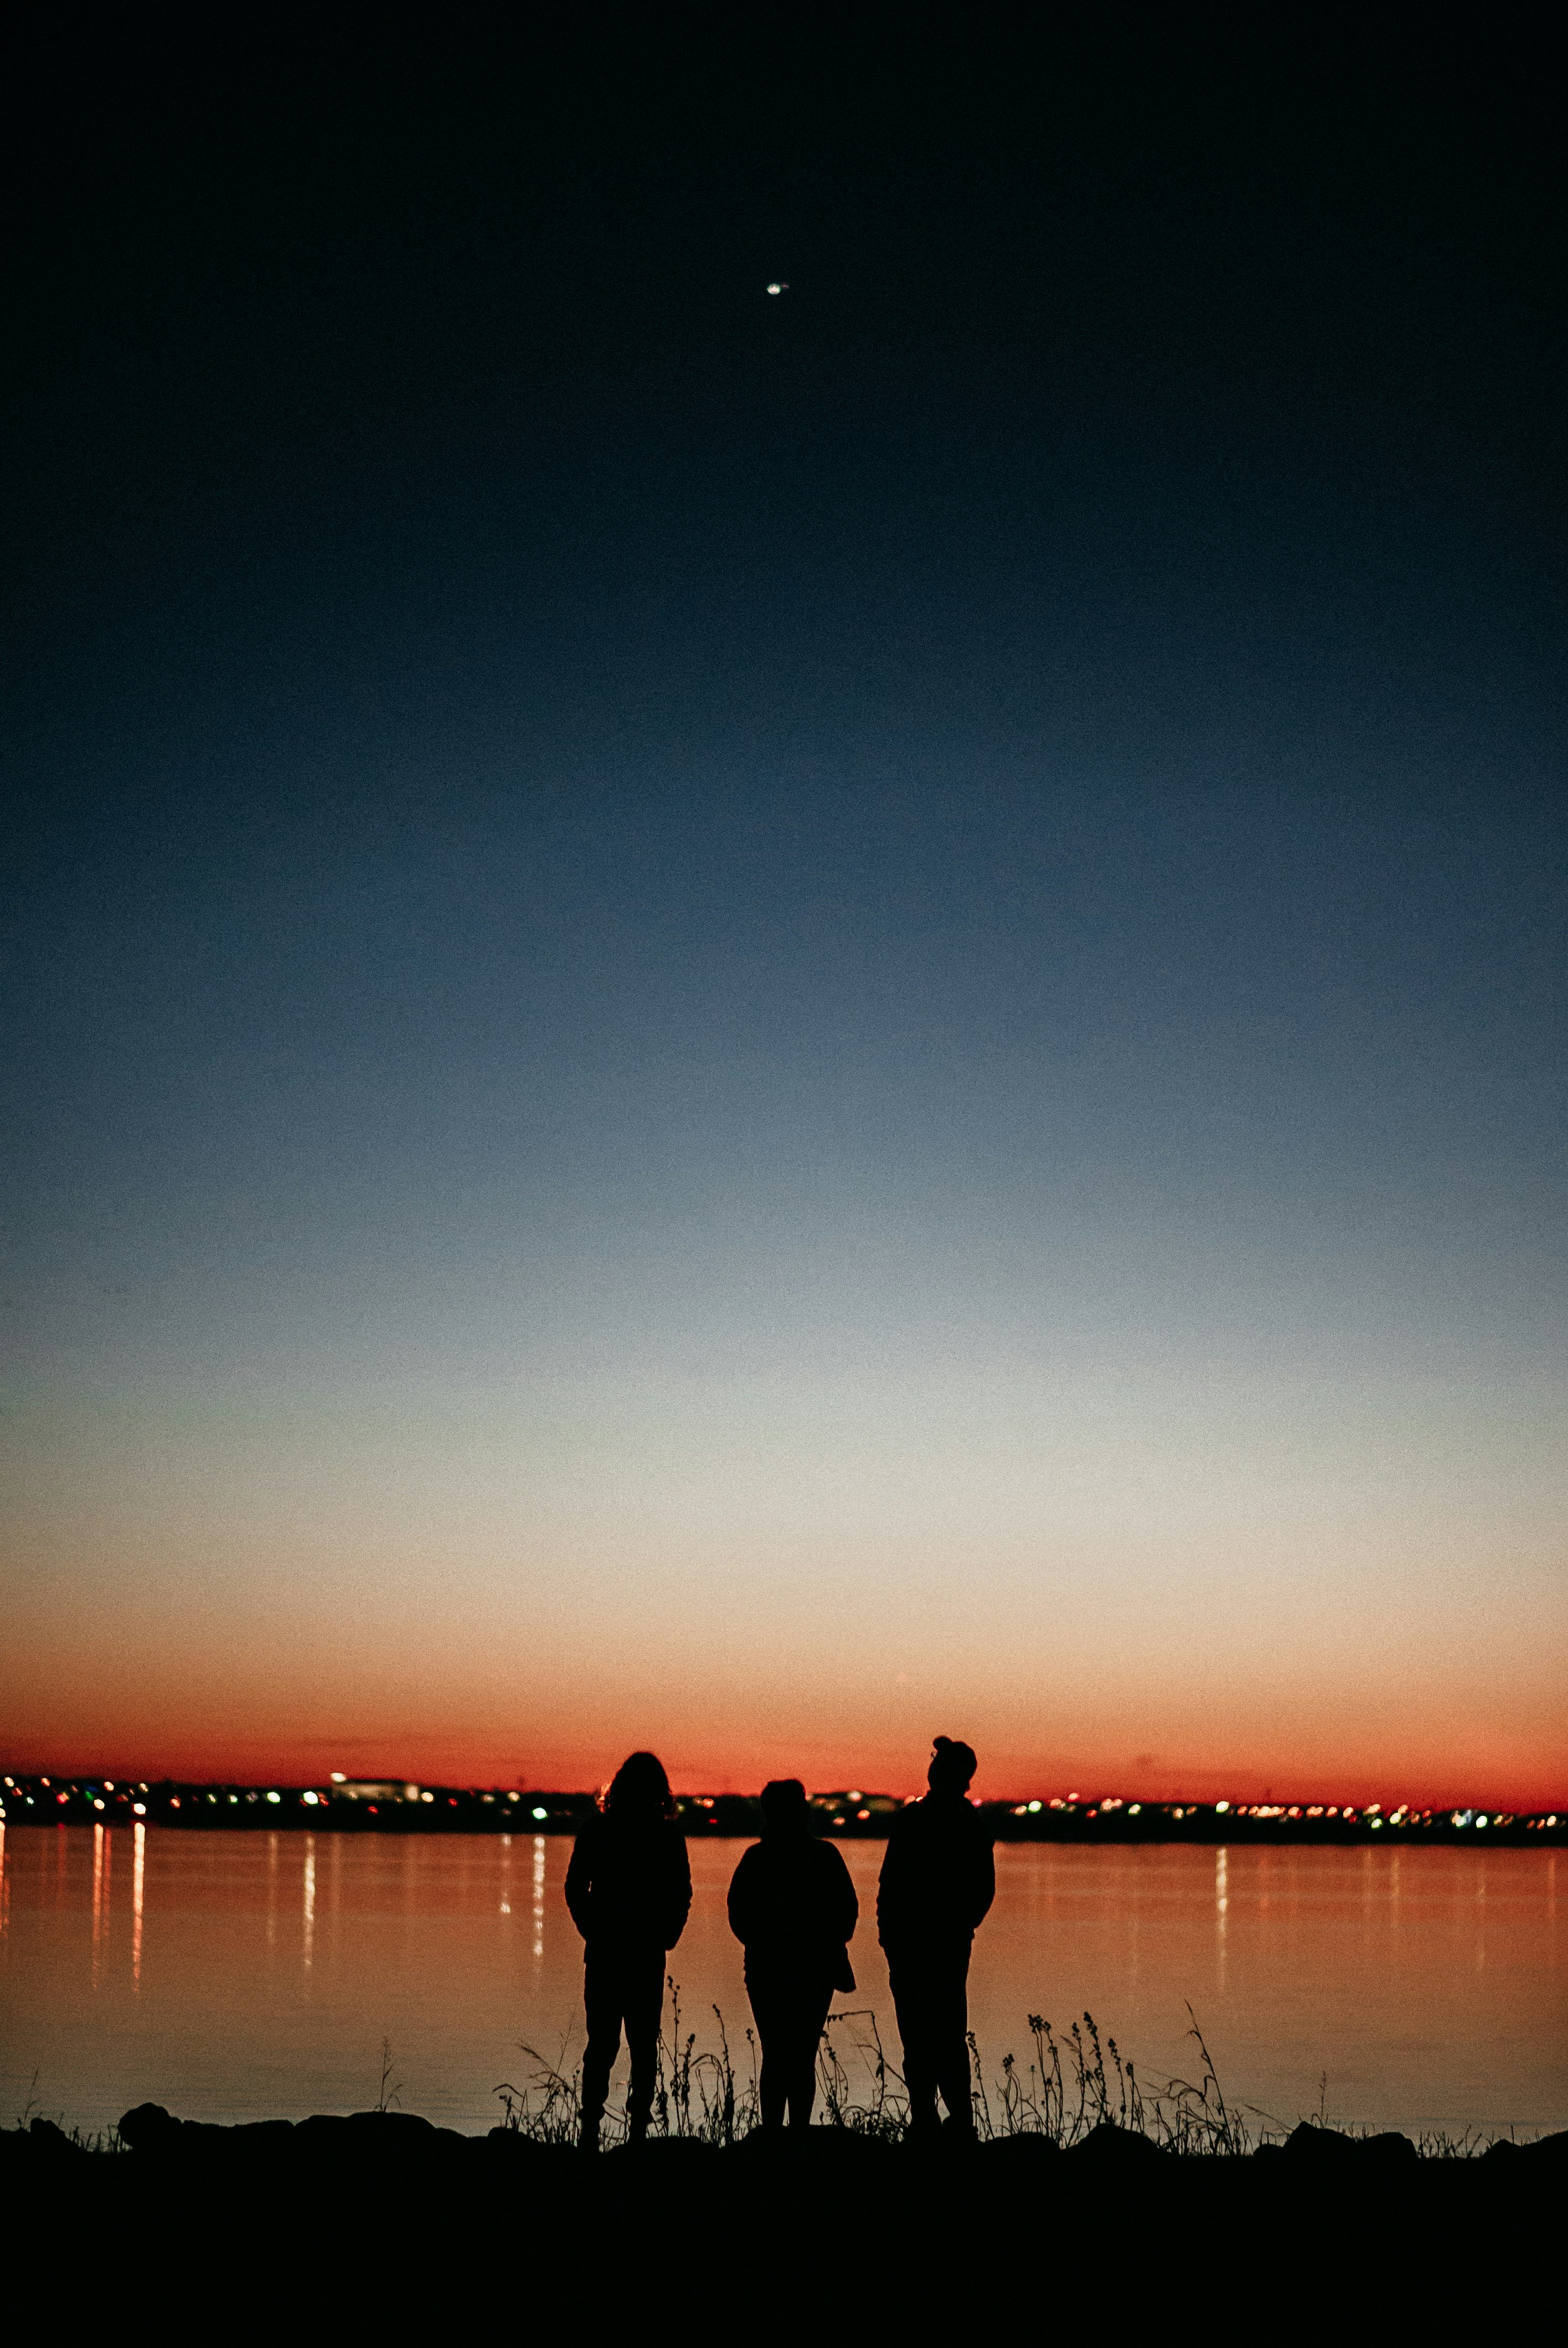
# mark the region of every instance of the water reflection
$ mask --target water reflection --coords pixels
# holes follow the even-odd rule
[[[146,1828],[139,1821],[133,1827],[132,1948],[132,1988],[138,1993],[140,1984],[143,1922]]]
[[[502,1916],[508,1916],[512,1913],[509,1897],[512,1837],[508,1833],[501,1837],[501,1856],[500,1869],[501,1884],[499,1902],[499,1911]]]
[[[110,1846],[108,1834],[101,1824],[94,1824],[92,1903],[92,1987],[96,1991],[99,1984],[101,1946],[107,1929],[106,1912]]]
[[[315,1890],[315,1837],[308,1832],[305,1836],[305,1851],[302,1892],[302,1952],[303,1970],[307,1975],[311,1972],[313,1959]]]
[[[511,1851],[473,1839],[272,1833],[193,1834],[133,1825],[126,1888],[128,1962],[113,1954],[112,1829],[17,1828],[12,1820],[0,1858],[8,1906],[0,1956],[0,2092],[38,2070],[48,2109],[96,2128],[149,2096],[192,2117],[251,2118],[353,2107],[366,2101],[366,2054],[390,2034],[405,2076],[404,2106],[476,2132],[490,2125],[489,2092],[527,2043],[571,2067],[581,2049],[581,1952],[561,1901],[569,1840],[514,1833]],[[969,2006],[988,2083],[1009,2051],[1027,2061],[1027,2014],[1042,2012],[1061,2028],[1089,2010],[1149,2077],[1186,2072],[1189,1999],[1229,2095],[1290,2120],[1317,2107],[1322,2074],[1336,2120],[1387,2127],[1560,2127],[1568,2115],[1568,2036],[1562,2029],[1568,1905],[1557,1898],[1562,1854],[1401,1850],[1387,1850],[1003,1846],[997,1904],[977,1941]],[[724,1897],[738,1846],[693,1844],[694,1910],[672,1965],[699,2044],[713,2044],[715,2004],[733,2034],[747,2020],[738,1951],[725,1923]],[[872,2012],[891,2051],[891,2010],[873,1921],[880,1845],[844,1845],[863,1910],[853,1954],[861,1986],[848,2004]],[[276,1883],[276,1948],[268,1948],[270,1893]],[[155,1947],[145,1937],[151,1905],[159,1909]]]
[[[1485,1907],[1487,1897],[1486,1860],[1479,1856],[1476,1860],[1479,1876],[1475,1892],[1475,1900],[1478,1911],[1476,1926],[1475,1971],[1480,1973],[1484,1972],[1486,1962],[1486,1922]]]

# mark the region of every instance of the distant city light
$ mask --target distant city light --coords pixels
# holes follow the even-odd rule
[[[1112,1837],[1118,1815],[1138,1823],[1137,1839],[1159,1838],[1184,1826],[1217,1847],[1253,1828],[1259,1841],[1315,1838],[1407,1843],[1485,1831],[1489,1844],[1525,1843],[1534,1834],[1561,1838],[1568,1824],[1563,1812],[1425,1808],[1412,1802],[1333,1805],[1239,1801],[1228,1797],[1143,1802],[1074,1793],[980,1803],[1003,1834],[1037,1822],[1048,1836]],[[224,1787],[159,1785],[154,1805],[146,1784],[104,1778],[71,1779],[50,1793],[50,1779],[8,1774],[0,1779],[0,1817],[19,1824],[38,1801],[35,1823],[43,1823],[50,1801],[79,1821],[87,1811],[101,1840],[114,1822],[108,1814],[123,1803],[140,1826],[155,1807],[169,1823],[200,1824],[205,1806],[260,1804],[280,1811],[277,1827],[307,1823],[297,1813],[360,1804],[359,1817],[368,1823],[397,1802],[459,1811],[445,1827],[510,1826],[519,1815],[542,1830],[553,1822],[570,1832],[589,1796],[569,1796],[558,1809],[518,1790],[469,1788],[454,1795],[421,1787],[354,1780],[333,1770],[330,1788]],[[862,1825],[882,1835],[897,1808],[920,1800],[920,1795],[892,1796],[853,1789],[845,1794],[814,1793],[808,1797],[829,1832]],[[735,1831],[737,1820],[733,1798],[688,1794],[680,1798],[688,1830]],[[1341,1820],[1347,1832],[1328,1837],[1327,1824]]]

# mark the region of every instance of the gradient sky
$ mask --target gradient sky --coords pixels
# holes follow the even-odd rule
[[[1553,1800],[1568,1792],[1561,351],[1544,60],[1423,26],[1421,70],[1365,38],[1100,11],[1061,15],[1034,45],[872,15],[830,43],[793,13],[717,32],[610,16],[512,50],[469,34],[204,52],[124,23],[85,53],[69,26],[31,27],[14,79],[24,182],[6,664],[5,1508],[0,1739],[11,1766],[597,1783],[630,1743],[654,1743],[682,1785],[916,1785],[937,1728],[979,1746],[982,1789]]]

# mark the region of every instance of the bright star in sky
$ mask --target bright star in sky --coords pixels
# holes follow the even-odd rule
[[[777,296],[788,289],[787,281],[769,283],[765,290],[770,296]]]

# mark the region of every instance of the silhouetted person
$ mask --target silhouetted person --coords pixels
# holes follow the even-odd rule
[[[762,2050],[760,2089],[763,2126],[770,2130],[783,2126],[787,2109],[792,2127],[808,2126],[815,2098],[816,2054],[833,1993],[856,1987],[846,1947],[858,1921],[858,1900],[842,1856],[835,1846],[813,1836],[804,1789],[799,1779],[773,1781],[762,1790],[763,1839],[743,1853],[727,1895],[730,1927],[745,1948],[744,1974]]]
[[[582,2149],[594,2149],[624,2023],[631,2065],[627,2125],[632,2142],[645,2137],[655,2081],[667,1952],[679,1940],[690,1910],[692,1890],[688,1855],[664,1767],[651,1753],[637,1752],[621,1764],[604,1798],[602,1809],[578,1836],[565,1881],[566,1902],[585,1944],[585,1998],[588,2040],[583,2065]]]
[[[879,1883],[877,1904],[878,1936],[887,1958],[914,2131],[922,2136],[937,2129],[937,2093],[947,2106],[951,2128],[961,2133],[973,2132],[967,2006],[967,1982],[973,1935],[995,1899],[995,1874],[990,1838],[966,1793],[978,1764],[968,1745],[938,1736],[928,1771],[929,1793],[893,1818]]]

